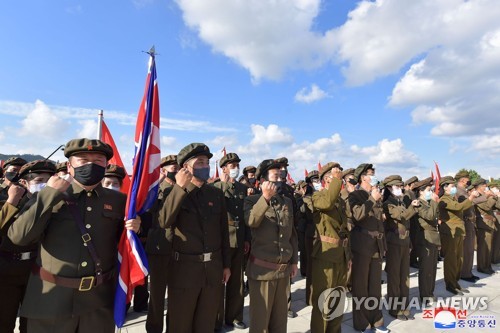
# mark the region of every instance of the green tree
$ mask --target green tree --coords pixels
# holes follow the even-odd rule
[[[470,169],[468,170],[464,168],[460,169],[459,172],[464,171],[468,172],[470,176],[470,180],[472,183],[477,179],[481,178],[481,176],[476,170]]]

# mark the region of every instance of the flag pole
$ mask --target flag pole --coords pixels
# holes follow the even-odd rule
[[[100,140],[102,139],[102,124],[103,114],[103,110],[101,109],[98,114],[97,132],[97,139]]]

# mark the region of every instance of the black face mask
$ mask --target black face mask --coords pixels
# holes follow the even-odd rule
[[[171,181],[176,182],[175,175],[176,177],[177,172],[167,172],[167,173],[166,177],[170,179]]]
[[[353,185],[357,185],[357,181],[353,178],[352,178],[348,180],[349,183]]]
[[[287,179],[287,170],[280,170],[280,175],[281,181],[285,182]]]
[[[248,181],[252,186],[255,185],[256,181],[256,179],[254,178],[248,178]]]
[[[467,181],[466,185],[469,186],[471,185],[471,181],[469,181],[471,180]]]
[[[104,178],[105,172],[105,167],[92,163],[74,168],[74,179],[84,186],[91,186],[96,184],[100,182]]]
[[[273,182],[276,187],[276,191],[278,194],[282,194],[283,192],[283,182],[277,181],[278,182]]]
[[[5,178],[11,182],[11,183],[15,183],[19,181],[19,176],[18,172],[14,172],[16,171],[12,172],[5,172]]]

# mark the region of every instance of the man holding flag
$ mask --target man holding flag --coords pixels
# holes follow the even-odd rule
[[[102,187],[101,182],[104,176],[107,163],[113,155],[112,147],[99,140],[85,139],[76,139],[68,142],[63,152],[68,159],[68,177],[51,176],[46,187],[32,197],[27,204],[28,209],[24,210],[8,230],[8,235],[14,244],[21,245],[35,244],[39,242],[39,256],[30,276],[25,298],[21,310],[21,316],[28,318],[28,331],[40,333],[49,332],[114,332],[113,309],[113,297],[115,289],[118,240],[124,225],[125,195]],[[137,232],[140,227],[140,219],[130,219],[125,222],[125,229]]]

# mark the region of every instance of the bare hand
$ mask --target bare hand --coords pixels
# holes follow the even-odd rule
[[[337,168],[333,168],[331,172],[332,177],[336,178],[341,180],[342,178],[342,171],[339,171],[341,170]]]
[[[227,284],[228,281],[231,275],[231,272],[229,268],[224,268],[223,271],[223,277],[222,282],[223,284]]]
[[[245,241],[244,244],[244,254],[247,254],[250,250],[250,243],[247,241]]]
[[[181,168],[175,177],[176,179],[176,183],[181,187],[184,189],[191,181],[193,176],[192,175],[186,168]]]
[[[415,207],[419,207],[420,205],[420,204],[419,200],[413,200],[411,203],[411,205]]]
[[[8,198],[6,202],[16,207],[23,196],[26,191],[27,190],[23,187],[18,185],[12,184],[11,184],[8,190]]]
[[[62,193],[66,192],[66,191],[69,187],[71,184],[72,178],[68,173],[69,178],[66,180],[56,175],[55,175],[48,179],[47,186],[55,189],[61,192]]]
[[[473,190],[470,195],[469,198],[470,202],[471,201],[475,198],[479,196],[479,192],[477,190]]]
[[[253,195],[254,193],[254,189],[252,188],[248,188],[247,191],[247,196]]]
[[[292,264],[291,267],[292,269],[290,273],[290,277],[293,278],[297,275],[298,271],[298,269],[297,264]]]
[[[125,222],[125,227],[127,230],[131,230],[135,232],[136,234],[139,230],[141,225],[141,219],[138,215],[135,219],[130,219]]]
[[[377,201],[381,200],[381,194],[379,189],[375,187],[373,187],[371,191],[371,195],[375,201]]]
[[[262,184],[261,189],[262,187],[262,193],[267,202],[268,201],[276,194],[276,187],[273,183],[268,181],[264,181]]]

